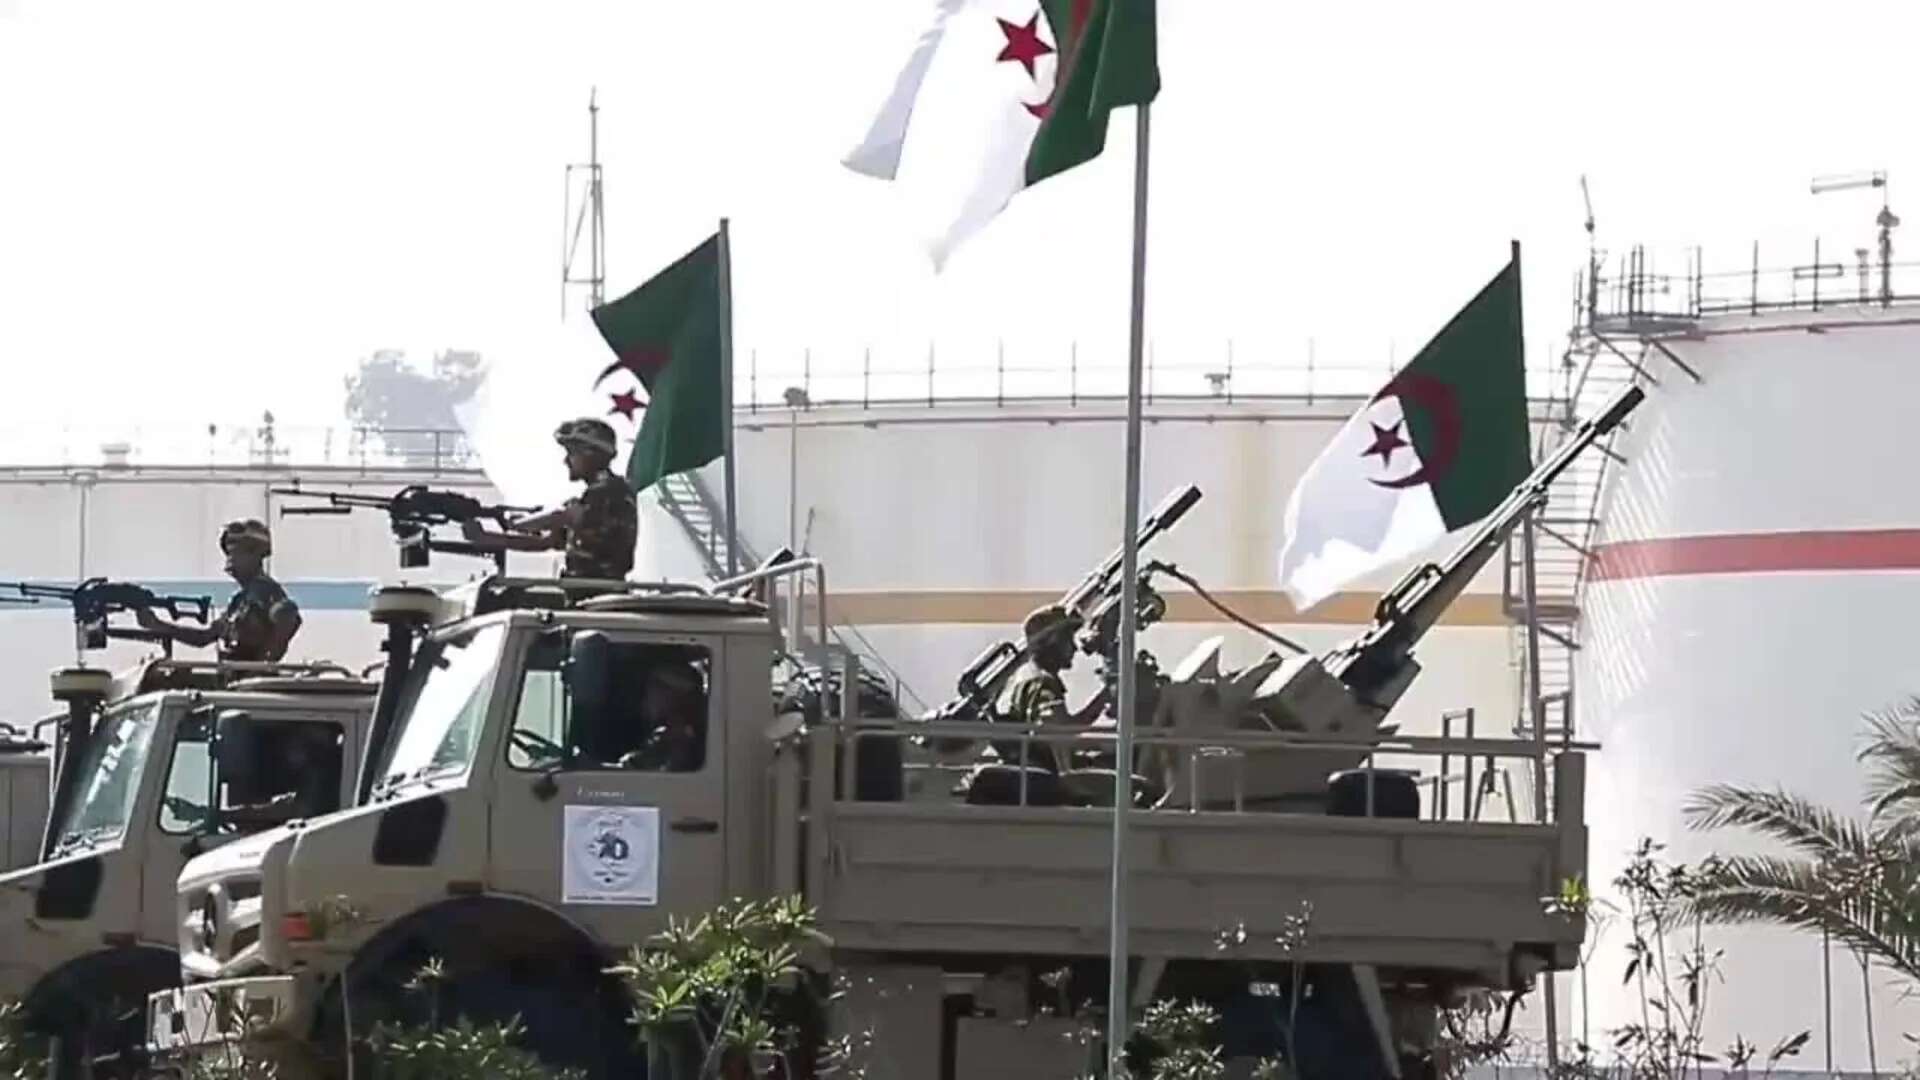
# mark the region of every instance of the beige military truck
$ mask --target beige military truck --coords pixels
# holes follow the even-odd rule
[[[61,1075],[132,1076],[142,1054],[141,1006],[152,991],[179,983],[175,880],[188,858],[280,821],[329,813],[352,799],[351,783],[370,717],[375,685],[330,665],[189,663],[155,657],[117,676],[100,669],[70,668],[53,674],[53,693],[66,707],[52,810],[39,848],[25,866],[0,875],[0,997],[24,1001],[30,1027],[55,1038]]]
[[[1099,805],[1118,768],[1110,733],[994,723],[990,703],[1020,651],[996,650],[968,672],[955,705],[922,722],[866,717],[861,694],[820,691],[793,711],[769,705],[769,676],[786,645],[768,604],[739,591],[779,576],[824,568],[804,559],[711,587],[492,577],[447,593],[383,589],[371,609],[388,630],[388,659],[356,808],[259,834],[197,857],[179,875],[177,904],[185,987],[154,993],[147,1008],[149,1050],[164,1057],[245,1038],[302,1072],[338,1075],[346,1048],[377,1019],[398,1014],[403,985],[431,958],[448,973],[439,1016],[519,1017],[537,1054],[596,1076],[642,1076],[624,1003],[604,968],[667,927],[737,897],[804,896],[832,943],[811,961],[852,988],[819,1026],[866,1033],[870,1077],[1066,1077],[1085,1063],[1061,1011],[1105,984],[1111,810]],[[1219,1007],[1228,1057],[1286,1052],[1300,1076],[1388,1077],[1427,1067],[1438,1008],[1477,988],[1526,990],[1541,971],[1570,969],[1586,930],[1581,914],[1550,911],[1543,900],[1585,872],[1584,749],[1532,740],[1402,738],[1385,719],[1418,671],[1412,650],[1581,448],[1638,403],[1633,390],[1533,475],[1447,562],[1420,567],[1383,599],[1372,626],[1324,655],[1281,655],[1229,674],[1206,647],[1160,680],[1133,772],[1130,893],[1132,999],[1195,998]],[[1383,758],[1519,760],[1535,772],[1540,813],[1501,823],[1448,815],[1407,770],[1357,768]],[[1118,589],[1113,558],[1067,599],[1099,628]],[[1030,765],[1050,745],[1077,765],[1051,771]]]
[[[37,860],[44,828],[52,778],[52,760],[49,746],[35,735],[42,725],[24,730],[0,722],[0,871],[8,870]]]

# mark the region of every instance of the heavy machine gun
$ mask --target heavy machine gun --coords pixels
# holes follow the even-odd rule
[[[105,647],[109,639],[142,641],[160,644],[167,655],[171,655],[172,638],[166,632],[108,625],[110,615],[126,611],[161,609],[176,619],[188,617],[206,625],[211,617],[211,598],[157,594],[143,586],[96,577],[84,580],[71,587],[14,582],[0,582],[0,589],[16,593],[20,602],[37,603],[44,599],[64,601],[71,605],[76,629],[76,648],[81,651],[97,650]]]
[[[1000,640],[975,659],[959,676],[957,696],[936,711],[932,718],[940,721],[992,719],[998,698],[1013,675],[1030,656],[1024,640]],[[1057,603],[1084,625],[1080,647],[1112,652],[1115,646],[1101,644],[1111,637],[1115,642],[1121,589],[1122,548],[1117,547]],[[1169,530],[1202,498],[1198,486],[1188,485],[1169,494],[1139,526],[1137,545],[1141,549]],[[1138,608],[1140,625],[1145,626],[1164,613],[1164,602],[1149,589],[1142,593]]]
[[[282,508],[282,515],[348,514],[357,509],[373,509],[387,512],[399,551],[400,567],[411,569],[428,566],[432,551],[493,559],[498,574],[505,575],[506,551],[487,549],[467,542],[437,539],[431,534],[434,527],[477,520],[493,520],[504,529],[510,527],[509,516],[534,514],[536,508],[484,504],[468,495],[459,492],[429,488],[423,485],[408,485],[389,498],[354,493],[303,489],[296,480],[291,487],[269,489],[273,494],[327,500],[324,506]]]

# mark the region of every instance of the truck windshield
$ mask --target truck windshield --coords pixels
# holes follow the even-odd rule
[[[99,731],[82,759],[78,763],[78,783],[73,801],[61,818],[52,852],[57,855],[118,840],[123,836],[133,813],[157,724],[158,703],[147,703],[104,716]]]
[[[497,624],[457,637],[427,643],[409,672],[399,703],[399,726],[381,774],[380,786],[385,787],[413,779],[464,772],[471,762],[505,635],[505,627]]]

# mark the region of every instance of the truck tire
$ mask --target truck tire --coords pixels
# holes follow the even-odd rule
[[[477,1024],[503,1023],[518,1015],[523,1029],[519,1045],[550,1065],[581,1069],[590,1080],[645,1076],[624,993],[604,970],[606,962],[585,937],[547,909],[491,896],[447,902],[403,921],[364,948],[348,972],[350,991],[343,1002],[339,980],[325,993],[315,1019],[312,1044],[331,1059],[343,1059],[349,1007],[358,1074],[371,1067],[364,1050],[366,1036],[378,1022],[443,1026],[463,1017]],[[439,959],[445,975],[425,993],[408,989],[424,963]]]
[[[81,1063],[90,1061],[94,1080],[135,1080],[146,1075],[145,1007],[148,994],[179,986],[179,961],[176,953],[142,947],[94,954],[69,963],[46,977],[26,998],[27,1025],[31,1032],[55,1041],[55,1078],[82,1076]]]

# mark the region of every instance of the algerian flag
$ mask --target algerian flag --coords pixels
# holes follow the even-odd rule
[[[1158,93],[1154,0],[935,0],[935,11],[861,143],[843,159],[848,169],[897,183],[937,270],[962,241],[992,220],[1019,190],[1098,156],[1104,146],[1109,113],[1113,108],[1150,103]]]
[[[1308,469],[1291,494],[1286,513],[1286,542],[1279,561],[1279,575],[1297,610],[1305,610],[1364,575],[1415,554],[1451,532],[1474,523],[1494,510],[1530,471],[1523,359],[1518,245],[1509,264],[1402,369],[1349,420]]]
[[[643,491],[663,477],[702,466],[723,454],[726,424],[721,347],[720,237],[718,233],[628,294],[593,310],[592,318],[617,359],[602,371],[594,385],[608,392],[615,412],[629,418],[643,406],[634,384],[648,395],[625,475],[635,492]]]

